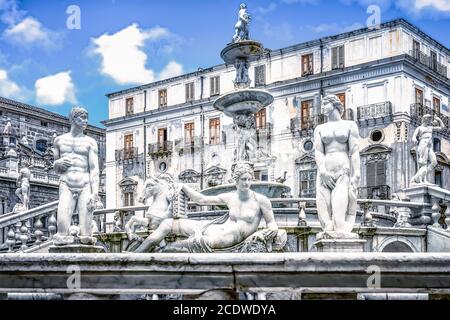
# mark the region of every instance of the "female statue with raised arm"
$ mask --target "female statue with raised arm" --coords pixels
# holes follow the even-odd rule
[[[315,155],[318,170],[317,175],[317,186],[316,191],[317,209],[320,223],[324,232],[318,235],[318,238],[324,237],[331,238],[355,238],[359,237],[351,232],[355,221],[356,211],[357,188],[360,180],[360,159],[358,145],[359,135],[358,128],[355,122],[341,119],[344,108],[338,97],[334,95],[329,95],[322,99],[322,113],[328,118],[328,122],[317,126],[314,133]]]

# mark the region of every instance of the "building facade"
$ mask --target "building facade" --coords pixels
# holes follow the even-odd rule
[[[53,158],[52,147],[55,137],[70,131],[70,121],[67,117],[39,108],[12,100],[0,97],[0,215],[11,211],[19,199],[15,194],[17,177],[22,166],[26,163],[32,164],[30,182],[30,209],[57,200],[58,200],[59,177],[53,170]],[[99,148],[99,163],[101,171],[104,166],[106,145],[105,130],[100,128],[89,125],[85,133],[97,141]],[[102,197],[105,198],[103,177]]]
[[[282,182],[291,187],[292,196],[315,197],[316,167],[314,157],[313,132],[315,127],[326,120],[320,112],[321,98],[328,94],[336,94],[345,106],[344,118],[357,122],[360,131],[361,179],[360,197],[390,199],[392,195],[407,187],[416,170],[415,144],[412,140],[413,132],[420,124],[423,115],[429,113],[439,116],[446,126],[446,131],[434,133],[433,146],[437,156],[438,164],[429,180],[446,189],[450,189],[449,157],[450,153],[449,109],[450,85],[450,50],[403,19],[383,23],[378,29],[363,29],[319,39],[277,50],[268,50],[263,58],[250,64],[249,75],[252,80],[251,86],[269,91],[274,97],[274,102],[256,115],[257,128],[254,135],[255,163],[255,179]],[[166,173],[172,174],[178,181],[197,183],[201,189],[229,182],[236,137],[234,133],[232,119],[213,109],[212,104],[218,96],[233,91],[234,67],[222,64],[207,69],[109,94],[109,119],[103,122],[106,127],[106,184],[117,187],[106,194],[107,209],[135,204],[146,177]]]

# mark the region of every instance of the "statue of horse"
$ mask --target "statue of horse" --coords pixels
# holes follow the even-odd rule
[[[130,241],[136,240],[141,243],[144,240],[136,234],[136,229],[147,228],[153,230],[157,228],[163,220],[173,217],[173,203],[176,196],[176,188],[172,177],[166,174],[163,174],[156,178],[150,177],[145,181],[143,192],[139,201],[146,205],[148,204],[149,206],[143,218],[134,216],[127,222],[124,229]]]

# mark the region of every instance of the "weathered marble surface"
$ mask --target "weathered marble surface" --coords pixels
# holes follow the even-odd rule
[[[344,108],[338,97],[334,95],[329,95],[322,99],[322,113],[328,118],[328,122],[317,126],[314,132],[315,158],[318,170],[317,175],[316,200],[318,215],[323,231],[322,235],[334,238],[355,238],[355,234],[351,234],[355,222],[357,205],[356,200],[360,177],[360,158],[358,146],[359,134],[358,128],[355,122],[341,119]]]

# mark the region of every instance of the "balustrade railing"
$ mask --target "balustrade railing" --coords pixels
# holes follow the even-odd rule
[[[134,159],[138,157],[138,148],[136,147],[129,147],[131,148],[127,148],[116,150],[115,153],[115,157],[116,161],[121,161]]]
[[[415,125],[417,126],[421,124],[423,116],[426,114],[434,115],[439,117],[443,122],[448,131],[449,129],[450,131],[450,117],[447,116],[441,113],[440,111],[427,107],[420,103],[411,104],[410,109],[411,122]]]
[[[410,52],[409,50],[409,55],[414,58],[418,62],[423,65],[429,68],[439,74],[445,77],[449,77],[447,75],[447,67],[437,61],[437,56],[436,58],[432,58],[432,57],[419,50],[411,50]]]
[[[315,115],[313,116],[309,116],[296,118],[292,118],[291,120],[290,127],[292,132],[303,131],[311,131],[315,129],[319,124],[321,124],[325,123],[325,116],[323,115]]]
[[[389,100],[384,102],[378,103],[361,106],[357,108],[357,115],[358,121],[364,120],[368,120],[390,116],[392,115],[392,104]]]
[[[173,145],[172,141],[162,141],[164,142],[153,143],[148,145],[148,153],[150,156],[167,155],[171,153],[173,149]]]

